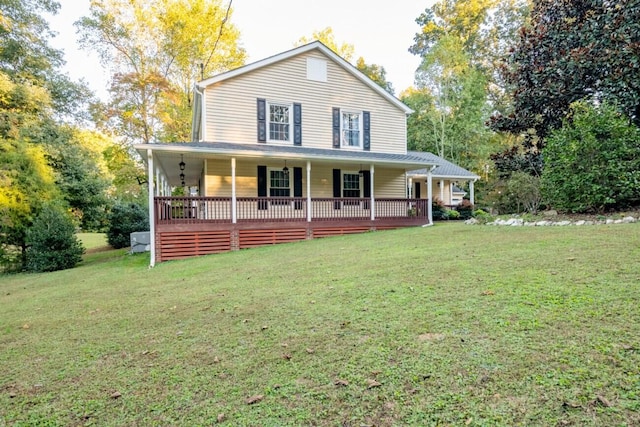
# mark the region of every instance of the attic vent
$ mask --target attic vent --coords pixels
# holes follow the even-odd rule
[[[324,60],[313,58],[307,58],[307,79],[316,81],[325,82],[327,81],[327,62]]]

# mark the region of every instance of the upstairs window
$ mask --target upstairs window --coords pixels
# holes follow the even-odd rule
[[[346,147],[361,147],[361,127],[360,120],[361,116],[360,113],[356,113],[342,112],[342,145]]]
[[[269,104],[269,141],[279,141],[286,142],[290,141],[290,137],[291,109],[290,105],[278,104]]]

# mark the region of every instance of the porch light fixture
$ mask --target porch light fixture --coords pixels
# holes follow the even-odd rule
[[[186,166],[185,162],[183,160],[183,156],[181,153],[181,162],[179,164],[180,170],[183,171],[185,170],[185,166]]]
[[[183,181],[185,180],[185,175],[186,174],[182,173],[180,175],[180,180]]]
[[[285,165],[283,169],[282,169],[286,176],[287,175],[289,174],[289,169],[286,164],[286,159],[285,161]]]

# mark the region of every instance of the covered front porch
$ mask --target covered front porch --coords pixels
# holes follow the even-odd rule
[[[431,197],[416,199],[408,197],[408,171],[428,164],[423,159],[405,155],[278,147],[215,143],[193,144],[148,144],[136,147],[148,163],[149,205],[151,233],[151,264],[167,260],[271,244],[297,241],[326,236],[431,224]]]

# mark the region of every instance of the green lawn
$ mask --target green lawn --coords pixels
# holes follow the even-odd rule
[[[94,250],[107,248],[108,246],[106,234],[102,233],[79,233],[75,234],[82,243],[84,248],[88,250]]]
[[[504,426],[640,426],[640,224],[574,227],[489,227],[447,223],[428,228],[415,228],[339,237],[254,249],[162,264],[148,270],[148,255],[128,255],[125,250],[90,253],[77,269],[53,273],[0,276],[0,425],[92,425],[109,426],[186,425],[271,426],[294,425],[345,426],[437,425]]]

